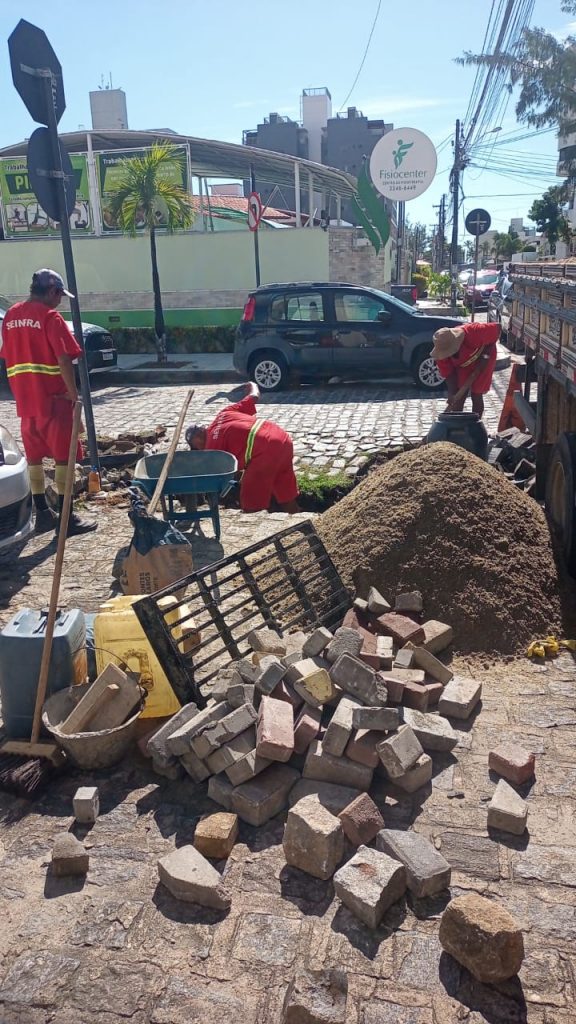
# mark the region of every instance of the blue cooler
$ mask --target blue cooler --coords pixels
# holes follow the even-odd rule
[[[48,613],[23,608],[11,620],[0,634],[0,695],[2,719],[7,736],[14,739],[30,737]],[[85,681],[87,670],[85,617],[80,609],[58,612],[56,619],[46,697],[60,690]]]

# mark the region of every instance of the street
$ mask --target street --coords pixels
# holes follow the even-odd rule
[[[432,397],[409,382],[400,381],[393,384],[352,384],[303,387],[263,397],[261,405],[266,417],[275,421],[293,436],[297,467],[305,465],[338,473],[343,470],[353,474],[366,456],[404,440],[417,441],[423,437],[445,405],[444,392]],[[188,388],[184,386],[154,387],[124,387],[95,389],[93,399],[97,433],[116,435],[122,432],[141,429],[163,423],[171,431],[175,426],[182,403]],[[227,403],[226,398],[216,397],[221,391],[232,392],[232,385],[198,385],[195,390],[187,422],[209,423]],[[509,378],[509,369],[495,373],[491,391],[486,397],[485,423],[489,432],[496,431]],[[19,437],[19,426],[13,402],[4,396],[0,401],[0,422]]]

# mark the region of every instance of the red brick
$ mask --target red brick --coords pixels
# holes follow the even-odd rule
[[[369,844],[384,827],[384,821],[376,805],[367,793],[363,793],[353,801],[338,815],[345,834],[350,841],[356,846]]]
[[[405,706],[421,712],[426,712],[429,702],[429,694],[426,686],[421,684],[409,682],[405,684],[402,702]]]
[[[259,707],[257,727],[257,735],[256,752],[258,756],[271,760],[283,762],[288,761],[294,750],[294,719],[292,706],[287,702],[275,699],[267,696],[263,696]]]
[[[442,695],[444,688],[440,682],[427,682],[424,685],[428,693],[428,706],[435,706]]]
[[[342,625],[351,628],[355,629],[361,632],[377,633],[376,620],[374,616],[359,613],[356,609],[352,608],[345,615]]]
[[[517,784],[522,784],[533,777],[535,769],[535,758],[533,753],[529,752],[516,743],[505,743],[489,752],[489,768],[510,782]]]
[[[272,692],[270,696],[275,699],[289,703],[296,711],[304,702],[303,698],[297,693],[292,685],[284,680],[282,680],[277,685]]]
[[[348,743],[344,752],[344,756],[355,762],[371,768],[375,768],[379,765],[380,761],[376,748],[376,744],[381,741],[383,737],[381,732],[377,732],[373,730],[357,730]]]
[[[421,626],[413,621],[409,617],[392,613],[388,613],[377,618],[378,630],[385,635],[391,635],[397,644],[401,646],[410,641],[415,644],[423,642],[425,638],[425,633]]]
[[[306,703],[296,718],[294,728],[294,752],[298,754],[304,754],[312,741],[317,738],[320,728],[322,713],[322,708],[317,708],[307,704]]]

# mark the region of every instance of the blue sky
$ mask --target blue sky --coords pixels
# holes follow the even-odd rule
[[[252,0],[248,6],[226,0],[213,6],[204,0],[175,0],[163,6],[149,0],[104,0],[71,8],[70,0],[32,0],[22,5],[21,16],[45,29],[62,63],[68,106],[60,125],[63,132],[91,126],[88,93],[111,73],[114,85],[126,89],[130,128],[169,128],[194,135],[240,142],[243,129],[253,127],[272,110],[297,118],[302,87],[329,87],[335,111],[343,104],[357,71],[376,8],[376,0],[293,0],[289,3]],[[467,49],[480,50],[490,7],[488,0],[437,0],[432,4],[403,5],[384,0],[366,63],[349,102],[368,115],[423,130],[439,145],[453,133],[456,117],[465,115],[475,70],[458,67],[452,59]],[[505,231],[511,216],[525,216],[532,201],[554,182],[555,138],[552,133],[516,145],[513,152],[524,153],[528,167],[533,159],[544,158],[534,178],[517,180],[487,171],[469,170],[464,179],[465,211],[479,205],[491,211],[494,228]],[[0,122],[0,146],[8,145],[28,136],[34,127],[12,84],[6,43],[0,47],[0,94],[3,100]],[[406,206],[409,218],[431,225],[436,217],[432,207],[447,190],[451,148],[447,143],[439,154],[437,179],[424,195]],[[532,23],[559,34],[567,30],[568,17],[560,12],[560,0],[537,0]],[[5,41],[18,20],[0,5],[0,35]],[[503,133],[516,129],[513,99],[501,122]]]

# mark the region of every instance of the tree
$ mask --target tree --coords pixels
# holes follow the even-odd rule
[[[571,236],[571,226],[564,214],[563,209],[566,203],[566,186],[553,186],[547,190],[541,198],[534,201],[528,213],[528,218],[536,223],[537,227],[546,237],[553,252],[559,239],[569,243]]]
[[[154,298],[154,324],[159,363],[167,362],[165,326],[157,258],[156,233],[159,227],[170,233],[190,227],[194,219],[194,212],[191,198],[185,190],[171,179],[175,162],[181,159],[174,146],[169,144],[154,144],[142,157],[127,158],[121,162],[119,177],[110,202],[110,214],[121,230],[132,237],[136,236],[139,227],[143,224],[149,232],[152,270],[152,283]]]
[[[496,232],[494,236],[493,245],[493,252],[497,259],[500,258],[507,261],[511,260],[513,254],[522,250],[523,245],[516,231],[511,230],[503,233]]]
[[[525,29],[513,54],[474,54],[467,52],[457,62],[466,65],[506,68],[510,71],[510,92],[514,86],[519,86],[519,96],[516,108],[516,114],[519,120],[536,128],[557,126],[561,134],[570,134],[576,123],[576,38],[572,35],[560,40],[542,28]],[[560,8],[566,13],[576,13],[576,0],[564,0]]]

